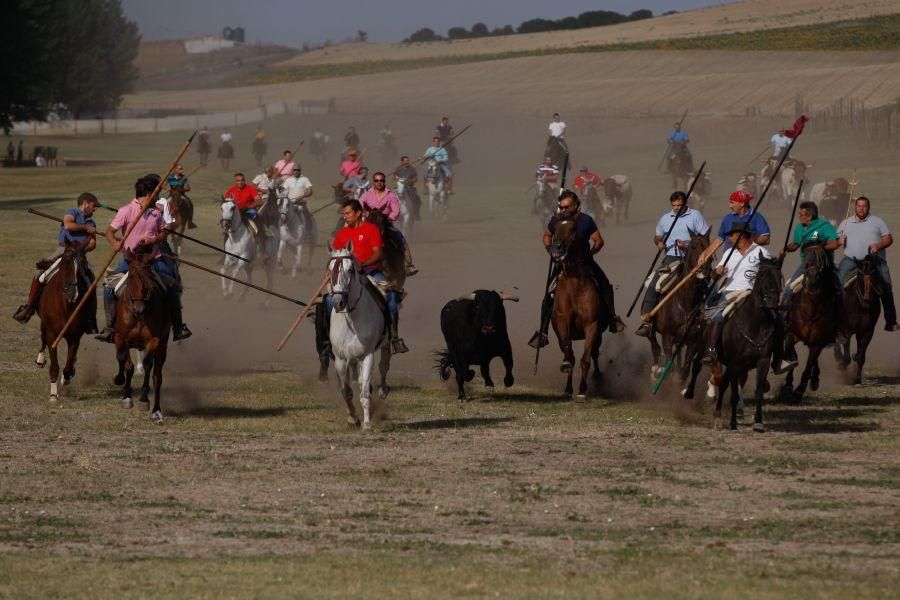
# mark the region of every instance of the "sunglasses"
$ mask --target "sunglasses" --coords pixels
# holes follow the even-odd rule
[[[558,204],[558,208],[565,210],[571,209],[575,206],[571,204],[565,204],[567,205],[562,204]]]
[[[376,183],[383,183],[387,180],[383,179],[380,179],[381,178],[377,179],[373,179],[373,182]]]

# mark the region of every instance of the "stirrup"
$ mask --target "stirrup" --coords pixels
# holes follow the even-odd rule
[[[714,366],[718,361],[718,357],[716,347],[708,348],[701,359],[701,363],[707,366]]]
[[[636,335],[649,338],[651,334],[652,330],[652,326],[650,322],[644,322],[635,332]]]
[[[192,333],[186,325],[182,324],[180,331],[173,332],[173,341],[180,341],[191,337]]]
[[[399,337],[391,340],[391,353],[394,354],[405,353],[409,351],[408,347],[404,343],[403,339]]]
[[[34,314],[34,310],[27,305],[23,304],[16,311],[13,316],[15,320],[21,323],[27,323]]]
[[[542,348],[549,345],[548,335],[540,331],[537,331],[528,342],[528,345],[536,349]]]
[[[419,270],[414,264],[410,263],[406,265],[406,275],[407,277],[411,277],[417,274],[418,274]]]
[[[795,359],[782,358],[782,360],[776,365],[773,364],[772,370],[774,375],[781,375],[786,373],[794,369],[799,365],[799,361]]]

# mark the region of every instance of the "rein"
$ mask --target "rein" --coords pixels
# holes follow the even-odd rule
[[[343,296],[348,298],[346,306],[343,310],[334,309],[336,313],[352,313],[357,307],[361,299],[364,285],[361,284],[355,302],[351,303],[349,300],[353,281],[359,278],[354,276],[356,262],[352,255],[340,257],[334,257],[330,260],[335,264],[330,268],[331,276],[329,283],[329,294],[334,295]],[[351,265],[348,287],[347,291],[335,291],[334,288],[338,281],[340,274],[343,270],[342,264],[346,261],[350,261]]]

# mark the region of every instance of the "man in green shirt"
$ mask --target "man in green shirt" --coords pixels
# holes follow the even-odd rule
[[[807,201],[799,204],[798,223],[795,228],[792,242],[785,247],[785,252],[793,252],[800,249],[800,263],[794,273],[787,281],[783,293],[785,304],[791,300],[793,293],[791,283],[805,273],[804,265],[805,261],[805,254],[802,249],[806,245],[813,243],[819,243],[823,245],[832,264],[834,260],[834,252],[840,245],[839,237],[834,227],[826,220],[819,218],[817,205],[813,202]],[[779,258],[784,259],[784,251]]]

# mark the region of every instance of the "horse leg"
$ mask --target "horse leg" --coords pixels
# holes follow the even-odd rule
[[[77,355],[80,343],[81,335],[78,335],[66,338],[67,346],[67,353],[66,364],[63,370],[63,385],[68,385],[75,374],[75,364],[77,359]]]
[[[716,398],[716,402],[713,415],[717,420],[721,418],[722,406],[725,393],[729,386],[731,374],[731,367],[727,367],[718,388],[718,393]]]
[[[156,351],[152,360],[153,372],[154,402],[151,414],[151,417],[161,424],[163,420],[163,415],[161,411],[161,403],[160,403],[162,379],[162,371],[167,355],[167,349],[164,342]]]
[[[591,359],[595,346],[599,346],[600,336],[596,322],[585,328],[585,337],[583,353],[581,359],[581,376],[579,386],[579,392],[575,400],[585,401],[587,398],[587,378],[590,371]]]
[[[342,357],[336,356],[334,362],[340,388],[342,396],[346,404],[348,414],[347,423],[352,426],[359,427],[360,423],[359,419],[356,414],[353,402],[353,392],[350,384],[349,361]]]
[[[363,411],[363,430],[369,430],[372,428],[371,421],[371,384],[372,372],[374,364],[374,354],[368,354],[360,361],[359,366],[358,381],[360,389],[360,401]]]
[[[793,392],[794,401],[799,401],[803,395],[809,382],[815,360],[818,355],[818,350],[814,347],[810,347],[809,350],[806,365],[801,375],[800,382]]]
[[[295,255],[295,258],[291,276],[292,278],[296,278],[298,273],[302,271],[302,244],[298,243],[295,247],[294,251]]]
[[[57,403],[59,400],[58,378],[60,369],[58,359],[58,348],[54,348],[52,345],[48,347],[50,358],[50,368],[49,372],[50,384],[50,388],[49,403]]]
[[[564,393],[570,396],[574,393],[572,384],[574,361],[575,363],[574,353],[572,347],[572,343],[569,337],[569,333],[567,327],[560,327],[557,333],[559,346],[564,356],[563,362],[561,364],[560,371],[567,374],[567,379]]]
[[[35,364],[37,368],[43,368],[46,363],[46,356],[45,352],[46,348],[46,344],[43,340],[43,335],[42,337],[41,344],[38,355],[35,360]]]
[[[854,385],[860,385],[862,381],[862,374],[865,361],[867,348],[872,338],[874,331],[867,331],[861,335],[857,334],[857,352],[855,357],[857,366],[857,368],[854,380]],[[849,342],[847,345],[848,363],[849,361]]]
[[[129,349],[127,347],[119,350],[119,351],[124,357],[119,360],[124,362],[124,379],[122,401],[123,408],[132,408],[133,404],[132,397],[132,380],[134,372],[134,366]]]
[[[815,350],[815,360],[813,361],[810,384],[810,389],[813,391],[817,391],[819,387],[820,377],[819,356],[823,349],[823,347],[817,347]]]
[[[659,343],[656,338],[655,329],[651,328],[651,332],[648,338],[651,346],[651,350],[653,358],[653,363],[651,366],[651,380],[655,380],[659,375],[661,371],[661,367],[659,365],[662,351]]]
[[[141,389],[141,395],[138,402],[142,405],[142,408],[149,408],[150,379],[153,374],[154,366],[155,362],[154,358],[155,352],[149,349],[145,353],[141,363],[143,367],[143,381]]]
[[[390,367],[391,357],[390,349],[386,343],[381,349],[381,355],[379,364],[380,382],[379,393],[381,400],[386,399],[390,391],[390,387],[387,384],[387,375]]]
[[[731,396],[731,409],[730,428],[733,432],[737,430],[737,422],[738,406],[740,399],[740,385],[739,381],[740,377],[737,373],[732,373],[732,377],[730,383],[732,391]]]
[[[223,277],[221,280],[223,298],[228,299],[231,295],[231,290],[232,282]],[[233,268],[233,263],[236,261],[232,257],[226,256],[223,264],[220,270],[220,274],[226,275],[229,268]]]
[[[762,359],[758,361],[756,368],[756,385],[755,396],[756,406],[753,430],[757,432],[765,432],[765,427],[763,423],[762,402],[763,404],[764,391],[767,380],[769,365],[768,355]]]
[[[686,399],[693,399],[694,397],[697,379],[702,368],[702,364],[699,352],[693,352],[694,348],[689,346],[685,348],[685,356],[690,358],[690,363],[691,367],[690,371],[690,375],[686,385],[682,392],[682,396]]]
[[[280,238],[278,248],[276,254],[276,261],[277,265],[281,270],[283,272],[287,271],[283,263],[283,256],[284,250],[286,246],[286,241]]]

